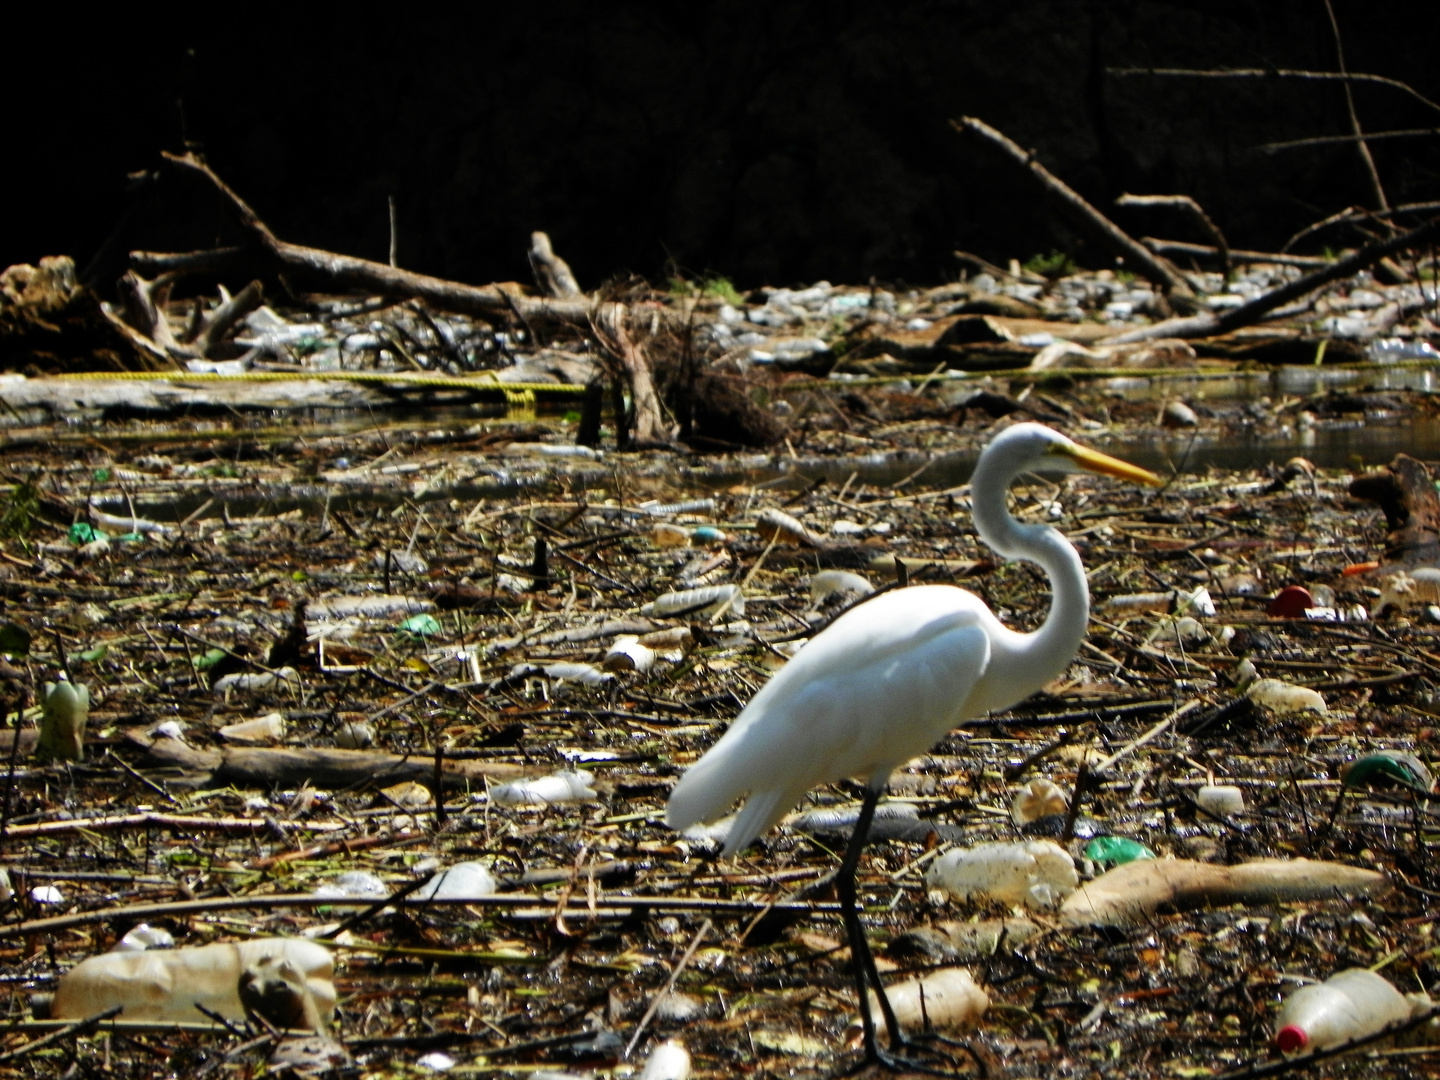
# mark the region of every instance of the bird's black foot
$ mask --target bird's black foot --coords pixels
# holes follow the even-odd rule
[[[883,1047],[878,1044],[868,1046],[861,1061],[841,1075],[851,1075],[874,1065],[891,1072],[919,1074],[955,1079],[960,1077],[987,1076],[988,1071],[983,1060],[966,1045],[933,1032],[902,1038],[898,1046]],[[958,1054],[949,1052],[946,1048],[963,1053],[970,1059],[968,1068]]]

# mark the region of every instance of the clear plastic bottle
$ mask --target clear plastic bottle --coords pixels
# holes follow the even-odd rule
[[[1277,1025],[1276,1043],[1283,1052],[1290,1053],[1321,1050],[1378,1032],[1390,1025],[1409,1019],[1412,1014],[1412,1003],[1384,978],[1367,969],[1348,969],[1333,976],[1323,983],[1306,985],[1288,997],[1280,1009]]]

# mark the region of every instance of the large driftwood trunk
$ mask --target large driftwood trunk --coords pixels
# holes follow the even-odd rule
[[[336,749],[251,748],[229,747],[217,750],[196,749],[178,740],[131,733],[128,740],[145,750],[140,769],[167,774],[167,778],[199,786],[227,786],[266,789],[310,784],[332,789],[387,786],[407,781],[430,784],[436,775],[433,756],[404,757],[383,752]],[[468,761],[441,761],[441,776],[445,787],[455,789],[480,788],[488,777],[510,779],[528,772],[522,766]]]

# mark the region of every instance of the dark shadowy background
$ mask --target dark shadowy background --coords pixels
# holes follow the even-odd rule
[[[159,151],[192,143],[283,238],[383,260],[388,246],[387,196],[397,200],[401,266],[469,282],[530,278],[524,253],[530,229],[547,229],[585,288],[625,270],[660,278],[671,261],[688,273],[723,272],[742,287],[828,279],[936,282],[956,276],[955,247],[1000,259],[1063,248],[1090,266],[1103,262],[994,150],[954,134],[947,118],[970,113],[1004,130],[1102,208],[1122,192],[1191,194],[1240,246],[1271,247],[1324,214],[1370,198],[1352,147],[1258,153],[1263,142],[1349,131],[1339,84],[1115,77],[1107,66],[1335,68],[1335,47],[1322,0],[1076,0],[699,1],[665,5],[563,3],[475,5],[459,10],[395,7],[380,15],[309,6],[88,14],[59,10],[32,33],[7,32],[0,47],[9,93],[0,266],[65,252],[103,286],[121,272],[126,249],[188,249],[223,239],[228,231],[211,193],[156,169]],[[1439,98],[1440,4],[1392,5],[1335,0],[1350,70],[1386,74]],[[1392,202],[1440,198],[1440,138],[1383,142],[1374,150]],[[1440,117],[1393,89],[1358,86],[1355,99],[1367,130],[1440,126]],[[1189,224],[1156,211],[1115,213],[1133,232],[1203,241]]]

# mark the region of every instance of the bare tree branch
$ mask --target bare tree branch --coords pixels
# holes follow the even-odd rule
[[[1402,81],[1378,75],[1361,73],[1324,72],[1290,69],[1195,69],[1131,67],[1127,68],[1106,68],[1108,74],[1119,76],[1149,75],[1159,77],[1177,77],[1223,79],[1241,78],[1290,79],[1313,81],[1335,81],[1381,85],[1399,90],[1439,113],[1440,105],[1421,94]]]
[[[1347,81],[1342,84],[1353,134],[1357,137],[1356,147],[1376,199],[1376,209],[1383,211],[1388,209],[1388,202],[1374,160],[1364,136],[1354,101],[1351,83]],[[1331,0],[1324,0],[1337,52],[1337,66],[1342,75],[1346,70],[1342,38]]]
[[[1222,261],[1225,276],[1228,281],[1232,266],[1229,245],[1220,229],[1192,197],[1184,195],[1138,195],[1122,194],[1116,201],[1116,206],[1135,207],[1164,207],[1178,209],[1190,215],[1215,242]],[[1159,252],[1153,245],[1146,245]]]
[[[1331,282],[1348,277],[1401,250],[1432,239],[1440,234],[1440,217],[1435,217],[1417,228],[1368,245],[1351,254],[1294,281],[1286,283],[1238,307],[1217,315],[1208,312],[1185,318],[1168,320],[1105,340],[1104,344],[1124,344],[1166,337],[1198,337],[1228,332],[1259,321],[1266,314]]]
[[[1193,300],[1193,292],[1179,271],[1167,261],[1151,252],[1130,237],[1077,193],[1037,161],[1033,152],[1027,152],[1003,133],[975,117],[963,117],[951,124],[958,132],[978,135],[1002,150],[1013,160],[1038,180],[1048,194],[1075,214],[1094,231],[1114,250],[1130,261],[1134,269],[1169,292],[1174,300]]]

